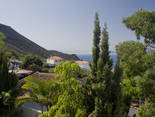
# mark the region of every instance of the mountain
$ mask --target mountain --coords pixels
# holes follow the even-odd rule
[[[55,50],[47,50],[44,48],[40,46],[34,42],[28,39],[14,30],[14,29],[9,26],[2,24],[0,24],[0,32],[1,32],[6,36],[6,40],[5,38],[4,40],[7,46],[8,47],[14,50],[23,55],[28,54],[34,54],[41,57],[46,58],[52,56],[59,56],[67,60],[79,60],[79,59],[76,55],[61,53],[63,52],[59,52]]]

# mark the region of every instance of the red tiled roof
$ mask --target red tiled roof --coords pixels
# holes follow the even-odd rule
[[[47,59],[55,59],[56,60],[63,59],[63,58],[56,56],[52,56],[49,58]]]
[[[88,64],[88,61],[75,61],[75,63],[80,64]]]

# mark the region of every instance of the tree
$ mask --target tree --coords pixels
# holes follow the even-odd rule
[[[3,39],[5,39],[5,35],[4,34],[0,32],[0,50],[3,48],[5,43],[4,44]]]
[[[154,65],[155,57],[153,52],[146,52],[146,48],[145,47],[142,43],[138,42],[130,41],[125,41],[127,42],[120,43],[116,48],[118,56],[120,59],[120,64],[123,70],[123,79],[121,83],[122,84],[123,102],[123,110],[125,115],[125,113],[127,114],[129,110],[130,106],[132,100],[139,100],[140,105],[141,103],[142,102],[149,98],[153,99],[153,98],[155,94],[153,93],[154,91],[153,85],[154,79],[151,79],[154,77],[153,73],[154,69]],[[149,91],[147,90],[145,89],[149,89]]]
[[[43,108],[44,106],[48,109],[46,110],[50,109],[48,108],[56,104],[58,96],[59,96],[60,90],[59,91],[60,86],[58,82],[57,81],[52,79],[47,81],[45,80],[39,79],[35,77],[31,76],[28,77],[23,80],[26,82],[22,87],[24,89],[29,90],[31,91],[27,93],[22,96],[19,96],[16,101],[16,108],[19,104],[20,105],[26,102],[31,101],[38,103],[39,103],[42,109],[42,114],[43,112]]]
[[[84,98],[85,98],[83,94],[82,86],[79,81],[78,81],[75,79],[78,75],[79,70],[80,72],[80,67],[78,66],[79,65],[70,61],[66,61],[68,62],[60,62],[57,67],[56,67],[54,71],[55,71],[55,77],[58,78],[59,78],[59,82],[61,86],[60,91],[61,89],[61,93],[58,98],[58,103],[57,101],[56,105],[52,106],[51,107],[49,111],[44,113],[38,116],[41,117],[86,117],[87,115],[86,108],[84,104]]]
[[[37,56],[33,55],[28,55],[26,56],[25,57],[23,63],[23,68],[35,71],[41,71],[41,70],[43,63],[41,58]]]
[[[113,69],[111,68],[112,66],[112,60],[110,58],[109,46],[108,42],[109,38],[107,30],[107,26],[105,22],[103,29],[102,35],[102,39],[100,48],[101,48],[100,56],[99,57],[97,67],[98,65],[98,73],[99,71],[102,75],[103,70],[105,65],[108,64],[110,69]]]
[[[107,30],[107,25],[105,24],[103,29],[102,36],[101,44],[100,44],[100,40],[96,41],[96,38],[94,38],[94,43],[92,54],[91,72],[91,76],[85,79],[85,86],[84,86],[87,91],[87,95],[86,93],[87,99],[88,97],[87,104],[89,105],[88,112],[90,113],[89,116],[94,117],[112,117],[114,116],[121,117],[121,110],[119,105],[121,105],[118,103],[121,103],[121,88],[120,84],[121,80],[121,70],[118,64],[116,68],[114,73],[112,73],[112,63],[113,65],[111,58],[110,59],[109,44],[108,45],[109,36]],[[95,51],[98,50],[100,51]]]
[[[98,62],[97,67],[98,65],[97,74],[97,78],[96,82],[94,82],[96,86],[97,84],[99,90],[95,90],[96,94],[95,103],[95,112],[96,110],[95,115],[96,117],[100,117],[104,116],[106,117],[107,115],[106,116],[107,109],[104,108],[106,108],[105,106],[107,102],[108,104],[110,97],[111,99],[111,93],[110,89],[111,85],[111,79],[112,75],[111,71],[112,67],[112,60],[110,59],[109,50],[108,40],[109,40],[107,29],[107,27],[105,23],[102,34],[102,38],[101,43],[100,49],[101,47],[100,54],[97,64]]]
[[[58,98],[58,103],[57,101],[56,105],[50,107],[49,111],[48,111],[38,116],[41,117],[86,117],[87,115],[86,108],[85,108],[83,100],[84,100],[84,97],[81,91],[82,89],[82,85],[77,81],[75,80],[77,79],[72,78],[71,77],[70,82],[71,88],[70,86],[70,90],[69,92],[67,87],[66,89],[66,80],[68,79],[60,79],[61,88],[62,92],[60,96]]]
[[[146,42],[148,45],[155,44],[155,11],[151,11],[139,9],[137,12],[136,12],[131,16],[127,17],[123,19],[123,22],[126,26],[128,28],[135,32],[135,33],[137,37],[137,39],[140,39],[141,36],[144,37],[145,44]]]
[[[93,35],[94,33],[93,37],[93,41],[92,56],[92,60],[90,64],[90,69],[91,69],[90,71],[91,73],[89,77],[85,78],[85,84],[84,86],[86,91],[87,89],[87,94],[84,95],[88,98],[90,98],[86,100],[86,103],[90,104],[89,105],[89,109],[88,109],[90,113],[94,110],[95,96],[94,91],[92,89],[92,84],[95,86],[93,86],[95,89],[96,85],[92,83],[96,82],[97,78],[97,69],[98,69],[97,65],[99,57],[100,49],[100,45],[99,47],[101,33],[100,29],[100,25],[98,13],[95,14],[94,30]]]
[[[144,59],[143,58],[146,53],[145,51],[145,47],[142,43],[138,42],[130,41],[125,41],[127,42],[120,43],[120,44],[116,46],[116,50],[119,58],[120,60],[120,66],[122,67],[123,71],[122,89],[123,99],[123,108],[122,106],[123,111],[123,115],[127,116],[130,106],[132,98],[133,99],[137,99],[138,97],[138,91],[136,85],[135,76],[142,74],[145,70],[146,68],[143,63],[144,63]]]
[[[68,82],[68,88],[70,91],[70,86],[71,88],[70,84],[70,80],[73,76],[74,77],[76,78],[78,75],[80,71],[81,73],[81,70],[78,64],[72,62],[72,61],[69,61],[65,62],[60,62],[56,68],[55,66],[54,73],[55,71],[55,76],[59,78],[60,77],[67,79],[66,82]]]
[[[3,40],[5,37],[0,31],[0,82],[1,80],[0,85],[0,108],[1,106],[0,110],[1,116],[13,116],[15,108],[14,107],[14,101],[16,96],[17,90],[16,92],[15,87],[16,85],[18,80],[16,75],[13,73],[9,73],[9,68],[8,70],[9,64],[9,60],[6,54],[7,52],[8,51],[4,48],[5,42],[4,44]]]
[[[95,24],[94,35],[93,42],[92,57],[92,62],[90,66],[91,67],[91,71],[93,76],[96,76],[97,68],[97,62],[99,58],[100,49],[99,45],[100,41],[100,32],[101,34],[100,27],[100,26],[98,14],[97,12],[95,15]]]
[[[139,109],[138,107],[138,116],[141,117],[154,117],[155,115],[155,105],[154,105],[150,103],[146,103],[141,106],[140,107]]]
[[[147,70],[146,73],[145,71],[143,76],[137,76],[136,79],[136,84],[138,88],[139,97],[145,101],[150,102],[151,102],[155,103],[155,86],[154,88],[155,84],[155,72],[154,74],[151,70]]]
[[[4,52],[2,52],[4,51],[0,52],[0,80],[4,82],[0,82],[0,92],[3,91],[8,91],[10,87],[9,86],[9,80],[8,65],[8,61],[7,57],[6,57]]]
[[[120,68],[120,64],[119,64],[120,62],[118,57],[117,61],[117,65],[116,63],[114,74],[112,78],[111,85],[112,93],[111,97],[112,95],[111,99],[112,105],[112,117],[123,117],[123,111],[121,107],[122,103],[122,90],[121,86],[122,74],[122,69]]]
[[[146,49],[144,45],[142,43],[133,41],[126,41],[122,43],[120,43],[120,44],[116,46],[116,50],[118,55],[120,59],[120,64],[123,69],[123,74],[124,78],[128,78],[139,75],[144,72],[147,68],[145,64],[142,63],[145,63],[145,59],[144,58],[146,54]]]

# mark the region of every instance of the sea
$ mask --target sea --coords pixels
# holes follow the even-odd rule
[[[92,55],[90,54],[78,54],[77,56],[81,59],[79,60],[87,61],[91,62]],[[117,60],[117,55],[115,54],[110,54],[110,57],[113,61],[113,66],[112,67],[114,68],[116,64]],[[90,69],[89,64],[84,64],[80,65],[80,67],[86,69]]]

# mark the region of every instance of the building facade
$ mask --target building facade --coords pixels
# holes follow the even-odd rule
[[[58,65],[59,62],[64,61],[64,59],[60,57],[56,56],[52,56],[48,58],[47,57],[46,63],[52,66],[54,66]]]

